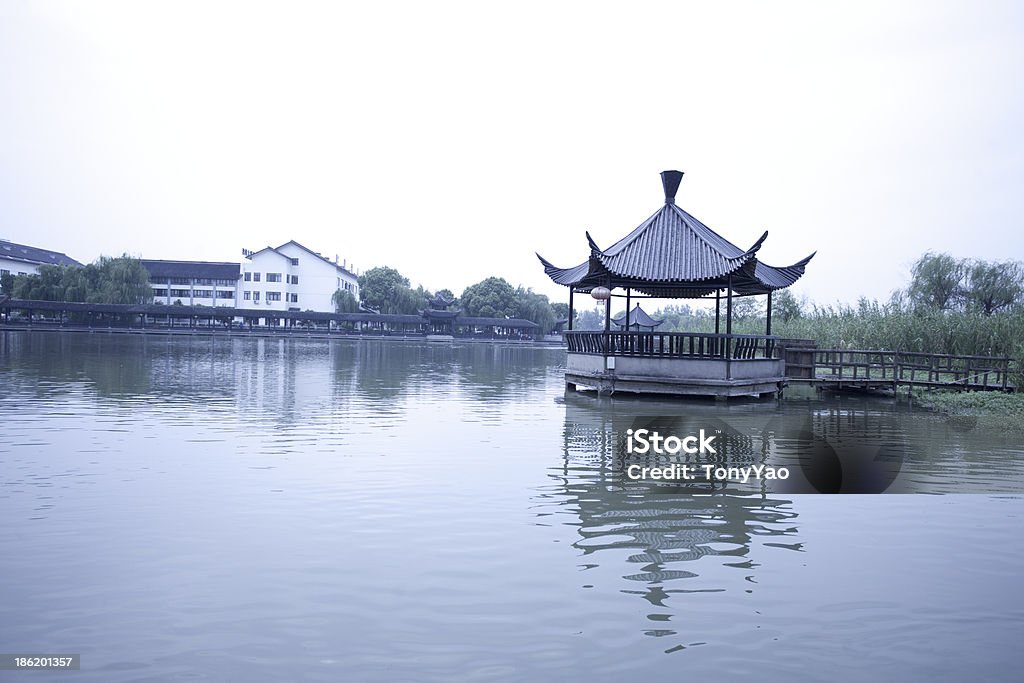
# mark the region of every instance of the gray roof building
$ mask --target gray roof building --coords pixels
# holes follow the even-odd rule
[[[4,240],[0,240],[0,258],[37,265],[82,266],[82,264],[63,253],[11,242]]]
[[[176,278],[220,280],[238,281],[240,275],[240,267],[239,263],[193,261],[159,260],[142,259],[141,262],[154,280],[164,280]]]

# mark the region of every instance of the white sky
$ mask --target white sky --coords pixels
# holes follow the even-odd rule
[[[586,257],[585,228],[604,247],[627,233],[663,204],[659,172],[673,167],[686,172],[676,203],[744,249],[768,229],[761,260],[782,266],[819,251],[794,291],[821,302],[886,296],[906,281],[911,261],[927,249],[986,259],[1024,258],[1020,218],[1024,213],[1024,11],[1012,3],[751,3],[712,3],[478,2],[280,3],[0,2],[0,237],[63,252],[83,262],[124,252],[147,258],[238,261],[242,251],[295,240],[361,269],[390,264],[419,285],[456,291],[493,274],[565,301],[567,293],[546,279],[533,251],[564,267]]]

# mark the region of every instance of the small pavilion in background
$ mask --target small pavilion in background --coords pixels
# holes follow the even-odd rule
[[[568,349],[566,386],[596,389],[600,393],[624,392],[724,396],[760,395],[779,391],[786,383],[784,361],[776,355],[776,338],[771,335],[771,293],[791,285],[802,276],[813,254],[787,267],[773,267],[758,260],[757,254],[769,234],[765,232],[748,250],[737,247],[675,204],[675,196],[684,173],[668,170],[661,174],[665,195],[665,205],[623,238],[603,250],[588,232],[589,257],[575,267],[559,268],[537,254],[547,274],[555,283],[569,287],[569,330],[565,334]],[[635,330],[612,331],[610,298],[625,298],[627,312],[637,298],[711,299],[715,301],[715,333],[675,333]],[[765,335],[733,335],[733,299],[744,296],[766,296],[768,300]],[[573,331],[574,295],[583,293],[605,303],[605,331]],[[724,332],[721,309],[725,303]]]
[[[655,320],[643,310],[638,303],[631,312],[612,319],[612,322],[617,326],[619,330],[630,331],[642,331],[653,332],[655,328],[663,324],[664,320]]]
[[[426,321],[428,338],[439,339],[447,339],[452,337],[454,330],[454,323],[461,311],[448,309],[455,302],[439,293],[427,299],[427,308],[422,311],[422,316]]]

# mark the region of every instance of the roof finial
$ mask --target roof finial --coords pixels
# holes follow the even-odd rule
[[[684,173],[676,170],[661,171],[661,175],[665,193],[665,200],[666,204],[675,204],[675,195]]]

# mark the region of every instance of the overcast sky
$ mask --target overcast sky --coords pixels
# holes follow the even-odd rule
[[[124,252],[146,258],[238,261],[242,250],[295,241],[364,270],[379,265],[395,266],[415,284],[460,291],[492,274],[564,300],[567,292],[544,277],[535,250],[559,266],[576,265],[587,256],[586,229],[605,247],[657,211],[663,201],[659,171],[675,168],[686,172],[676,202],[743,249],[769,230],[760,259],[782,266],[819,251],[794,291],[821,302],[886,296],[905,283],[912,260],[927,249],[986,259],[1024,258],[1021,218],[1024,213],[1024,12],[1020,3],[798,3],[648,3],[540,2],[290,3],[134,2],[28,3],[0,0],[0,238],[64,252],[83,262]]]

